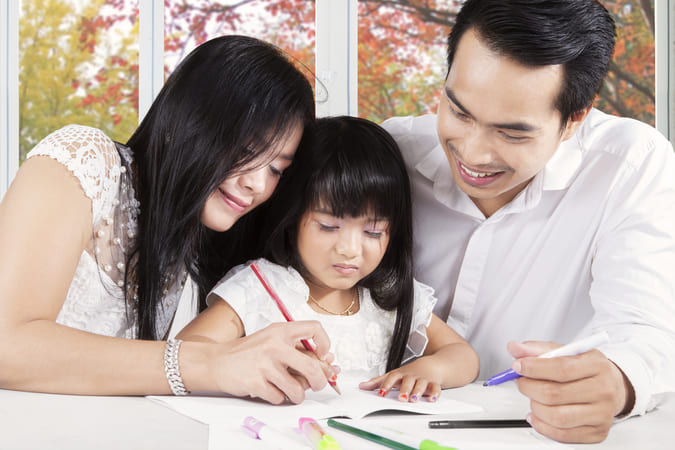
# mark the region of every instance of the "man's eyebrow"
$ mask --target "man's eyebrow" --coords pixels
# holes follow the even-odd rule
[[[472,115],[458,100],[450,88],[446,86],[445,89],[446,94],[449,99],[465,114],[469,116],[473,116]]]
[[[523,122],[514,122],[512,123],[492,123],[488,125],[494,128],[513,130],[515,131],[530,132],[538,130],[539,128],[527,123]],[[465,114],[473,118],[473,116],[458,100],[450,88],[446,86],[445,91],[447,96],[455,105],[459,109]]]

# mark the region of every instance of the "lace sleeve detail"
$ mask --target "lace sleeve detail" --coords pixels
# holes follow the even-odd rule
[[[426,330],[431,320],[433,309],[437,300],[435,297],[433,288],[415,280],[414,283],[414,298],[413,315],[411,325],[411,330],[402,362],[403,364],[416,357],[422,356],[428,343],[428,339]]]
[[[117,195],[120,176],[120,158],[113,141],[100,130],[89,127],[77,125],[69,125],[50,134],[37,144],[28,154],[27,158],[35,156],[47,156],[64,165],[78,180],[85,194],[92,202],[93,222],[95,226],[103,215],[112,209],[113,201]]]

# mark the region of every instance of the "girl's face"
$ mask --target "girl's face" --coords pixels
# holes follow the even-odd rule
[[[316,209],[305,212],[301,218],[298,229],[297,243],[299,255],[310,282],[321,287],[344,290],[350,289],[359,281],[374,271],[382,260],[389,242],[389,222],[366,216],[340,218],[332,215],[331,211]]]
[[[290,166],[302,136],[303,129],[301,125],[297,125],[290,133],[287,139],[281,140],[270,149],[273,159],[268,160],[268,153],[253,161],[238,173],[228,178],[212,192],[206,201],[201,216],[201,222],[207,227],[215,231],[222,232],[228,230],[241,217],[262,203],[270,197],[277,185],[283,171]]]

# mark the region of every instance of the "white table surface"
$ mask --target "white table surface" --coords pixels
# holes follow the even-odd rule
[[[209,427],[148,399],[141,397],[107,397],[56,395],[0,390],[0,449],[160,449],[184,449],[207,450],[209,446]],[[590,450],[603,449],[675,449],[675,394],[669,394],[656,410],[641,417],[632,418],[614,425],[608,438],[600,444],[568,446]],[[522,418],[528,409],[527,400],[515,390],[513,383],[487,388],[477,383],[465,387],[444,391],[442,395],[448,395],[459,400],[482,405],[485,411],[456,417],[452,415],[434,416],[432,420],[458,418]],[[456,441],[462,430],[430,430],[427,426],[430,416],[397,415],[393,416],[377,416],[366,419],[370,422],[419,434],[446,444]],[[344,434],[340,431],[330,428],[330,432],[343,444],[343,449],[385,448]],[[482,430],[483,436],[490,437],[493,432],[496,441],[508,442],[510,433],[522,433],[524,429],[514,430]]]

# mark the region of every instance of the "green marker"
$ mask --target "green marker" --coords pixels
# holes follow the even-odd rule
[[[425,439],[420,441],[419,439],[394,430],[389,430],[380,428],[375,431],[375,426],[365,425],[361,422],[358,423],[358,427],[333,419],[328,419],[328,426],[344,431],[351,434],[387,447],[400,450],[458,450],[452,447],[442,446],[431,440]]]

